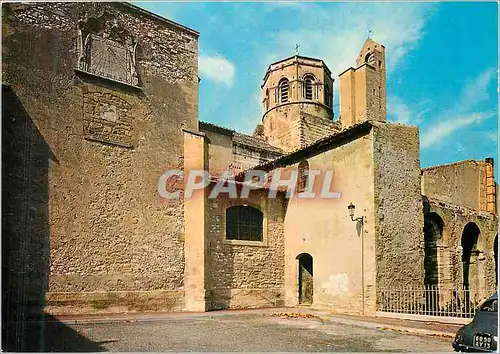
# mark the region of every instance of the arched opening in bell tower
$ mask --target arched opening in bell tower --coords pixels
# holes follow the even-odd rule
[[[282,79],[281,79],[278,86],[279,88],[279,97],[280,103],[285,103],[289,101],[289,83],[288,79],[284,78]]]

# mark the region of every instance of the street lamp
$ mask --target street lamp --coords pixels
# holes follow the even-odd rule
[[[349,214],[351,218],[352,221],[359,221],[363,226],[364,219],[363,221],[363,217],[354,218],[355,207],[356,206],[351,203],[350,203],[347,208],[348,208]]]
[[[355,218],[354,217],[355,211],[355,207],[356,206],[351,203],[347,206],[349,214],[349,215],[352,221],[361,223],[361,276],[362,298],[362,315],[364,315],[365,295],[364,290],[364,234],[363,236],[364,230],[364,220],[363,216]]]

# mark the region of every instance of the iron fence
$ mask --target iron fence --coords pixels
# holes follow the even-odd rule
[[[378,288],[378,311],[385,312],[434,316],[441,316],[471,318],[473,317],[478,306],[488,297],[493,294],[496,290],[486,291],[480,292],[468,289],[446,288],[440,286],[428,285],[430,286],[418,287]]]

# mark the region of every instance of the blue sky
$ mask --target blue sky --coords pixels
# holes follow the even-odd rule
[[[388,111],[388,120],[418,126],[420,130],[422,167],[468,159],[481,159],[494,156],[498,172],[498,11],[496,3],[358,3],[260,2],[256,3],[148,2],[135,2],[135,4],[200,32],[199,47],[200,94],[199,119],[250,134],[261,119],[260,86],[264,73],[271,62],[293,55],[295,45],[300,44],[300,55],[322,58],[335,76],[354,63],[370,28],[374,39],[386,46]],[[339,96],[337,90],[333,101],[338,105]],[[340,115],[337,106],[335,119]]]

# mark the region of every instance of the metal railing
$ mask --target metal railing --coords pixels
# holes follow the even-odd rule
[[[421,287],[387,287],[378,289],[378,311],[385,312],[422,315],[472,318],[478,306],[488,297],[494,293],[496,289],[480,292],[468,289],[449,288],[433,285],[428,285]]]

